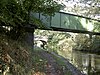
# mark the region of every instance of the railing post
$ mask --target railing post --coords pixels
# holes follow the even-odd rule
[[[61,12],[60,14],[60,29],[61,27]]]
[[[50,28],[51,26],[52,16],[50,16]]]
[[[33,40],[32,38],[33,44],[33,48],[32,48],[34,51],[34,37],[35,27],[33,30]]]

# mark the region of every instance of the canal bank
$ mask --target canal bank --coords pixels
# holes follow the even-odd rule
[[[63,61],[65,63],[67,68],[71,71],[72,75],[84,75],[86,74],[82,74],[80,70],[78,69],[73,65],[65,58],[53,52],[51,52],[51,54],[61,59],[61,61]]]
[[[56,65],[57,64],[60,66],[62,66],[62,70],[64,73],[64,74],[62,73],[61,75],[86,75],[84,74],[78,69],[73,65],[65,58],[53,52],[43,50],[39,52],[40,55],[49,62],[49,63],[54,64]],[[55,61],[57,63],[55,64]],[[56,75],[55,73],[54,75]],[[66,72],[67,73],[65,73],[65,72]],[[58,75],[58,74],[57,73],[57,75]]]

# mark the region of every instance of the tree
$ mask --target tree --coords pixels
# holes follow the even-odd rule
[[[4,51],[6,53],[4,54],[9,54],[14,60],[17,63],[14,63],[14,65],[16,64],[17,66],[17,64],[21,66],[23,68],[24,68],[26,74],[28,70],[29,72],[29,68],[33,67],[33,62],[31,61],[35,61],[33,59],[33,51],[31,51],[33,47],[33,38],[34,38],[33,34],[34,30],[34,26],[39,27],[41,27],[42,23],[41,21],[32,16],[33,20],[32,21],[34,22],[30,23],[30,13],[41,13],[46,16],[47,15],[54,15],[55,12],[59,11],[60,7],[59,3],[58,5],[54,0],[0,0],[0,37],[5,36],[4,34],[6,34],[8,37],[1,39],[0,43],[1,43],[0,47],[0,51]],[[7,46],[11,47],[10,49],[6,47],[4,50],[2,46],[3,42],[1,42],[3,41],[7,43],[8,44]],[[25,75],[21,69],[17,69],[20,70],[21,74],[21,75]],[[18,42],[15,47],[13,42],[16,42],[14,41],[16,41]],[[10,63],[11,65],[9,66],[11,70],[13,63],[12,65],[12,63]],[[19,72],[15,73],[15,72],[13,73],[16,75],[20,74]],[[24,56],[27,60],[27,61],[23,58]],[[7,41],[3,40],[7,38]],[[24,49],[19,49],[20,48],[21,48],[24,47]],[[7,44],[4,44],[4,48],[6,45]],[[13,53],[10,52],[14,52],[14,56]],[[13,68],[17,68],[15,67],[13,66]],[[27,53],[23,54],[25,52],[24,51]],[[29,60],[27,59],[30,58]],[[13,49],[12,47],[13,45]],[[21,50],[25,50],[23,51]],[[27,54],[28,52],[28,56]],[[28,47],[25,47],[26,46]],[[17,53],[19,54],[16,54]],[[23,61],[24,60],[26,61]]]
[[[29,24],[30,14],[30,12],[37,12],[50,15],[55,14],[53,13],[59,10],[59,6],[55,1],[51,0],[3,0],[1,1],[0,2],[0,20],[1,24],[2,22],[7,25],[18,26],[18,25],[23,26],[23,24]]]
[[[63,9],[67,12],[71,12],[79,15],[87,16],[93,18],[100,19],[99,15],[100,13],[99,9],[100,11],[100,0],[63,0],[62,3],[64,4],[65,8]]]
[[[8,35],[9,32],[9,34],[11,38],[17,40],[15,39],[19,39],[17,38],[24,33],[25,33],[26,29],[27,30],[31,30],[27,28],[31,27],[29,26],[34,27],[35,24],[38,28],[39,26],[42,27],[41,25],[42,25],[41,21],[37,19],[34,17],[33,18],[31,26],[30,23],[30,15],[31,11],[33,13],[41,13],[45,15],[52,15],[56,12],[59,11],[61,5],[57,4],[57,2],[53,0],[1,0],[0,3],[0,26],[3,30],[5,27],[1,27],[4,26],[9,26],[11,27],[9,31],[7,31],[7,28],[6,31]],[[29,36],[30,35],[32,36],[33,35],[32,31],[30,34],[28,33],[29,34],[25,34],[26,37],[26,35],[29,37],[28,41],[31,37],[31,39],[34,38]],[[34,29],[35,28],[31,29],[34,30]]]

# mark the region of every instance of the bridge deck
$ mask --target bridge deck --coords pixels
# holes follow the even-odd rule
[[[95,28],[96,24],[95,24],[96,22],[99,26],[100,24],[100,20],[93,19],[85,17],[72,14],[61,12],[57,13],[56,12],[55,16],[48,16],[46,17],[41,14],[37,13],[31,13],[30,18],[31,19],[33,19],[32,16],[35,16],[36,18],[41,20],[44,24],[46,28],[37,28],[39,29],[49,30],[58,31],[70,32],[77,33],[91,34],[94,35],[100,35],[100,29],[99,31],[95,29],[97,28]],[[36,30],[37,26],[36,28],[36,25],[31,24],[27,27],[25,27],[29,32],[31,29],[31,32],[34,31],[34,27]],[[0,26],[1,27],[6,25],[4,25]],[[7,24],[6,26],[8,26]]]
[[[87,34],[100,35],[100,32],[96,30],[95,26],[96,24],[94,23],[96,23],[100,24],[100,20],[93,19],[86,17],[76,15],[62,12],[58,12],[60,13],[56,13],[54,16],[50,17],[52,16],[48,16],[46,17],[39,13],[31,14],[31,17],[33,14],[36,18],[41,20],[45,25],[47,27],[46,30],[63,31],[67,32],[82,33]]]

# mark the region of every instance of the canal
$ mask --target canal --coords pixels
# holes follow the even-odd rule
[[[91,46],[91,44],[90,46],[91,42],[89,38],[88,39],[88,35],[84,34],[70,33],[62,32],[50,31],[46,31],[42,30],[42,31],[37,30],[36,32],[35,30],[35,35],[39,35],[44,37],[48,37],[47,42],[47,50],[50,50],[56,53],[61,56],[62,56],[67,59],[68,59],[68,61],[80,70],[83,74],[90,75],[100,75],[100,55],[96,54],[88,53],[87,52],[85,53],[81,51],[78,51],[72,50],[74,45],[77,44],[76,46],[78,47],[79,46],[86,47]],[[93,44],[95,48],[96,47],[99,48],[100,38],[96,36],[97,37],[94,37],[95,44]]]
[[[68,59],[70,63],[71,63],[80,70],[83,74],[90,75],[100,75],[100,55],[88,53],[84,53],[79,51],[71,51],[65,50],[67,51],[60,51],[59,54]]]

